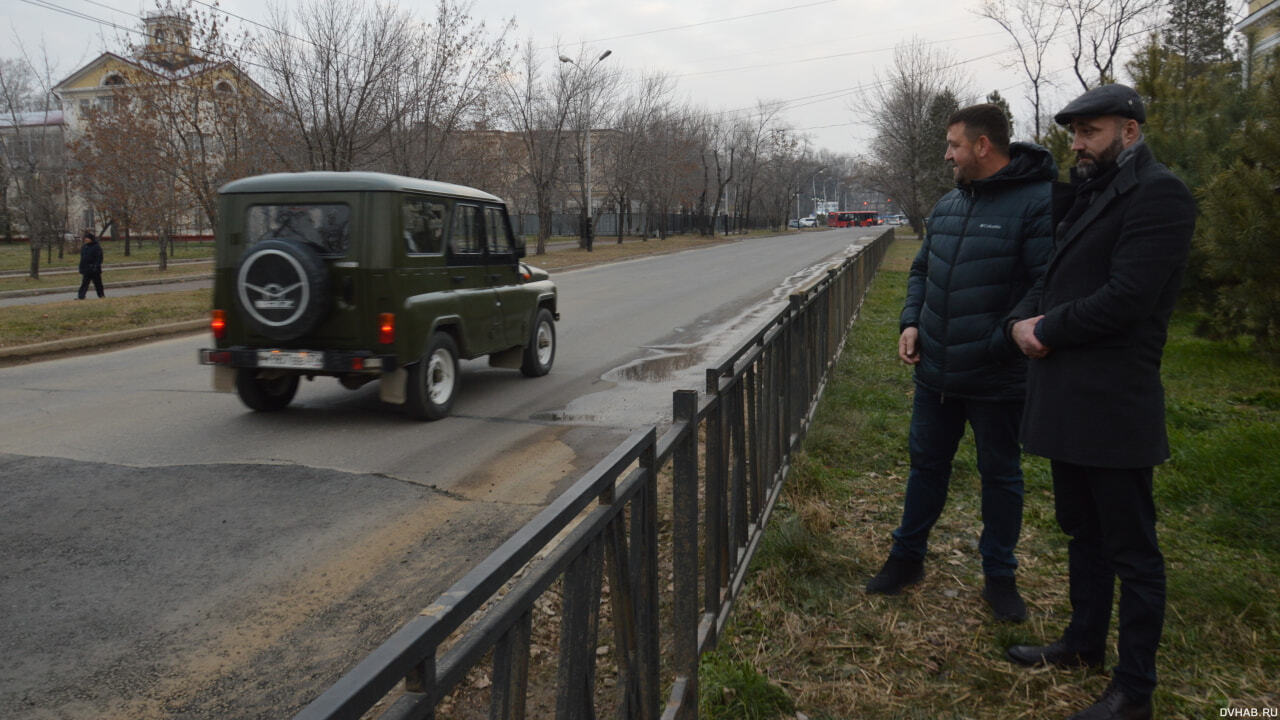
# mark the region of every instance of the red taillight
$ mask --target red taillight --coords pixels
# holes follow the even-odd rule
[[[212,310],[210,328],[215,339],[222,339],[226,334],[226,312],[222,310]]]
[[[391,313],[381,313],[379,316],[379,343],[384,344],[390,344],[394,342],[395,338],[395,316]]]

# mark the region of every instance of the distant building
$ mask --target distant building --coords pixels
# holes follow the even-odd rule
[[[191,20],[178,14],[158,13],[144,17],[145,43],[131,56],[105,52],[73,72],[53,88],[54,94],[59,98],[68,135],[73,138],[83,126],[94,109],[108,110],[128,96],[130,87],[144,88],[152,84],[175,82],[184,87],[198,88],[202,91],[192,97],[217,98],[222,93],[252,92],[267,96],[261,87],[228,60],[201,58],[191,47]],[[83,198],[74,198],[70,212],[72,224],[87,228],[95,226],[92,203]],[[194,216],[190,219],[198,226],[200,219]]]
[[[47,173],[57,174],[65,171],[65,122],[63,112],[58,109],[5,115],[0,114],[0,238],[25,237],[31,233],[22,220],[24,213],[19,210],[24,188],[33,180],[39,180],[39,175]],[[55,208],[44,208],[49,212]],[[31,185],[41,186],[38,182]]]
[[[1246,36],[1248,50],[1248,63],[1252,68],[1255,58],[1262,58],[1280,47],[1280,0],[1251,0],[1248,4],[1248,15],[1235,26],[1237,30]]]

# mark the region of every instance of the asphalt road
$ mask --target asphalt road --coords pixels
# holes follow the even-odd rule
[[[853,244],[868,242],[875,232],[853,229],[763,239],[555,274],[562,296],[558,357],[551,375],[536,380],[467,362],[453,416],[437,423],[417,424],[378,400],[376,385],[349,392],[329,378],[304,384],[293,407],[276,415],[248,413],[234,396],[211,392],[208,369],[194,364],[205,337],[178,338],[106,353],[0,369],[0,547],[0,718],[285,718],[316,695],[499,543],[633,429],[667,422],[672,389],[701,386],[702,366],[711,363],[785,303],[787,293]]]

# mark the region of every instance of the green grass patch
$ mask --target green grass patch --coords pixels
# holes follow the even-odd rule
[[[104,253],[104,267],[108,273],[112,264],[129,263],[158,263],[158,245],[150,239],[140,244],[135,238],[130,245],[130,255],[124,255],[124,240],[101,241]],[[58,246],[41,249],[39,265],[42,272],[47,269],[78,269],[81,241],[64,245],[60,258]],[[8,243],[0,240],[0,271],[29,271],[31,263],[30,246],[24,242]],[[209,242],[176,243],[170,258],[179,260],[209,258],[213,257],[213,244]]]
[[[785,689],[798,710],[813,718],[1064,718],[1088,704],[1108,684],[1106,673],[1023,670],[1002,658],[1007,644],[1056,639],[1068,620],[1066,539],[1055,525],[1051,478],[1044,459],[1024,457],[1026,490],[1018,581],[1031,610],[1027,624],[994,623],[980,595],[983,581],[977,543],[981,531],[979,481],[971,435],[966,435],[956,459],[947,508],[931,536],[924,582],[896,598],[866,596],[861,587],[885,560],[900,516],[908,464],[906,444],[912,389],[911,371],[896,359],[897,320],[905,292],[907,269],[920,243],[900,234],[874,284],[830,382],[716,658],[720,667],[739,663]],[[1246,343],[1216,342],[1194,336],[1195,318],[1176,316],[1163,364],[1173,458],[1155,471],[1159,529],[1169,575],[1169,606],[1160,656],[1156,711],[1161,718],[1219,718],[1219,708],[1280,708],[1280,521],[1280,369],[1258,357]]]
[[[705,720],[772,720],[776,718],[790,718],[794,712],[794,704],[785,691],[755,671],[746,663],[729,661],[713,653],[704,658],[699,669],[699,683],[702,690],[698,715]]]
[[[50,303],[0,308],[0,348],[165,324],[208,317],[211,305],[211,290],[202,289],[159,294],[97,298],[91,296],[83,301],[72,300]]]
[[[155,266],[135,268],[117,268],[109,266],[104,267],[103,280],[108,286],[112,284],[138,281],[169,280],[182,277],[198,278],[212,275],[213,267],[211,262],[185,264],[170,264],[166,270],[162,271]],[[80,285],[82,276],[77,273],[52,273],[42,272],[40,279],[33,279],[28,276],[0,278],[0,291],[15,291],[28,290],[45,292],[56,291],[74,292]]]

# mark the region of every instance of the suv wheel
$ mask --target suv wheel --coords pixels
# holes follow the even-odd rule
[[[451,335],[444,332],[437,332],[432,335],[425,354],[409,371],[408,391],[406,399],[406,406],[411,416],[421,420],[437,420],[448,415],[460,385],[460,376],[457,346]]]
[[[528,377],[538,377],[546,375],[550,370],[554,361],[556,346],[556,332],[554,324],[554,317],[548,309],[544,307],[537,310],[530,340],[524,350],[521,372]]]
[[[252,330],[273,340],[286,341],[300,337],[315,328],[327,314],[329,302],[329,276],[327,267],[315,249],[306,243],[274,239],[259,241],[249,248],[236,270],[235,297],[241,316]]]
[[[266,412],[277,411],[287,407],[296,394],[299,384],[299,376],[295,374],[275,374],[261,375],[257,369],[249,368],[239,368],[236,375],[236,386],[238,394],[244,404],[255,411]]]

